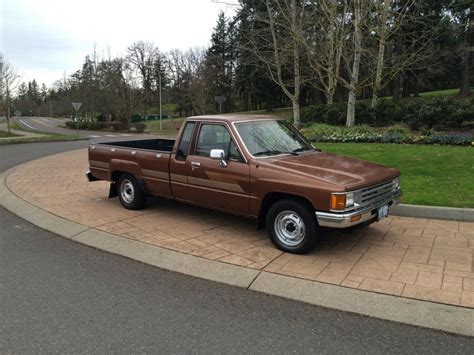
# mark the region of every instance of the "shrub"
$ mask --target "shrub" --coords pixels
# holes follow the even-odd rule
[[[459,145],[470,146],[474,140],[474,134],[437,134],[429,131],[430,135],[424,135],[418,136],[411,133],[408,128],[402,125],[394,125],[381,132],[376,131],[370,127],[365,125],[355,126],[350,128],[337,126],[331,126],[323,124],[315,124],[301,130],[304,135],[314,142],[331,142],[335,143],[344,142],[386,143],[392,143],[401,144],[405,143],[416,144],[430,144],[453,145]]]
[[[458,128],[462,126],[463,122],[469,122],[474,116],[474,102],[463,102],[455,100],[453,97],[441,96],[436,97],[422,98],[414,98],[397,101],[390,99],[379,99],[376,106],[372,109],[368,101],[359,101],[356,105],[356,122],[362,124],[368,124],[372,126],[385,126],[398,123],[407,125],[412,129],[416,130],[438,128]],[[302,121],[306,123],[310,122],[325,123],[335,125],[344,125],[346,118],[346,103],[337,103],[330,105],[316,105],[304,107],[301,112]]]
[[[110,122],[109,125],[110,128],[116,131],[124,131],[128,130],[128,125],[126,122],[120,121],[112,121],[114,122]]]
[[[101,130],[106,128],[107,124],[104,122],[81,121],[79,122],[67,121],[65,125],[69,128],[75,129],[77,128],[83,130]]]
[[[132,129],[133,129],[138,133],[143,133],[146,127],[146,125],[147,124],[139,122],[141,123],[136,123],[132,124]]]

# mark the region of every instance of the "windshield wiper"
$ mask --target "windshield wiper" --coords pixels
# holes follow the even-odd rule
[[[311,147],[305,146],[307,147],[301,147],[294,150],[292,151],[295,153],[305,151],[314,151],[315,149]]]
[[[298,155],[298,153],[297,152],[293,152],[289,151],[288,152],[284,152],[277,150],[269,150],[265,151],[261,151],[254,154],[252,155],[255,156],[268,155],[272,155],[287,154]]]

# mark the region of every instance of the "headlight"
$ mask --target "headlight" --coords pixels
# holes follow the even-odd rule
[[[395,190],[396,189],[400,189],[401,185],[400,184],[400,177],[395,178],[393,181]]]
[[[336,210],[344,210],[345,208],[352,207],[354,204],[354,195],[353,191],[348,193],[335,193],[331,195],[331,209]]]
[[[345,207],[352,207],[354,204],[354,193],[352,192],[350,192],[346,194],[346,198]]]

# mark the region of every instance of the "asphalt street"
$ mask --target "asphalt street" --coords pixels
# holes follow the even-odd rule
[[[474,339],[424,329],[308,305],[165,271],[128,259],[96,250],[62,238],[40,229],[0,208],[0,353],[72,353],[93,352],[136,353],[140,352],[201,353],[375,353],[430,353],[471,354],[474,347]],[[0,146],[0,171],[20,163],[42,156],[86,146],[86,141],[58,143],[43,143]]]
[[[83,138],[88,137],[96,138],[97,137],[102,137],[109,133],[101,131],[74,130],[62,127],[65,126],[65,122],[62,120],[53,118],[45,117],[13,117],[12,120],[22,128],[34,132],[44,132],[67,135],[75,135],[77,132],[79,136]]]

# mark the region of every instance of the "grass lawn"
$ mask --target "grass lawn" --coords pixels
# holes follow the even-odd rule
[[[146,124],[146,131],[151,133],[169,137],[176,137],[177,134],[185,118],[174,118],[173,120],[169,119],[162,119],[162,130],[160,131],[160,120],[154,120],[145,122]]]
[[[356,143],[318,143],[314,144],[324,151],[336,153],[342,155],[356,157],[399,169],[402,177],[402,188],[404,192],[403,202],[408,204],[474,208],[474,148],[467,147],[411,145]]]
[[[6,132],[8,131],[4,131],[0,130],[0,138],[16,137],[18,136],[18,135],[11,133]]]
[[[77,136],[69,135],[56,134],[44,132],[35,131],[34,133],[40,134],[42,136],[35,136],[27,137],[16,135],[10,136],[10,139],[0,139],[0,145],[15,144],[25,143],[46,142],[65,141],[84,140],[88,138],[78,138]],[[12,129],[23,131],[28,131],[14,123],[11,125]],[[2,132],[0,130],[0,138]]]
[[[86,140],[89,138],[79,138],[75,136],[64,135],[56,134],[51,134],[49,133],[43,136],[33,137],[18,138],[20,137],[13,137],[10,139],[4,139],[0,140],[0,145],[15,144],[25,143],[48,142],[53,142],[82,140]]]

